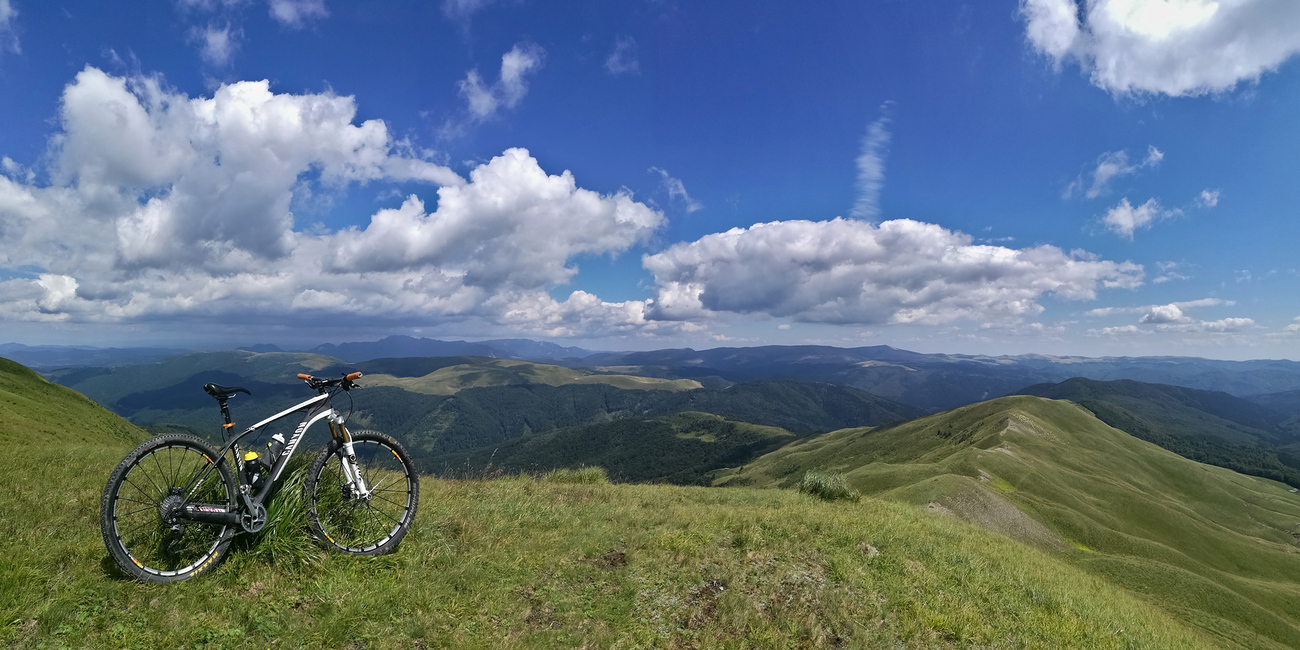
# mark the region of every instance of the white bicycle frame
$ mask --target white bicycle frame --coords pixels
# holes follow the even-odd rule
[[[221,448],[216,459],[210,459],[213,463],[193,479],[185,491],[187,504],[194,492],[221,459],[228,453],[233,452],[240,482],[240,495],[248,512],[257,510],[281,475],[311,425],[322,419],[326,419],[333,437],[342,440],[344,454],[341,460],[344,478],[358,497],[364,499],[370,497],[370,490],[356,465],[356,457],[351,436],[344,424],[345,419],[330,405],[331,393],[322,393],[252,425],[234,437]],[[250,493],[250,486],[244,482],[245,462],[239,452],[238,442],[268,425],[300,411],[306,411],[305,416],[286,443],[269,476],[256,495]],[[225,519],[219,516],[235,513],[209,513],[200,509],[185,508],[190,518],[202,521],[212,519]]]

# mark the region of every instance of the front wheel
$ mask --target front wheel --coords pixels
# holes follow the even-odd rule
[[[227,463],[204,441],[189,434],[164,434],[142,443],[123,459],[110,476],[101,500],[101,531],[110,555],[123,570],[138,580],[146,582],[171,582],[191,578],[214,566],[228,548],[236,532],[234,526],[195,522],[181,516],[186,504],[196,504],[226,512],[236,512],[236,483]]]
[[[391,437],[374,431],[358,431],[351,435],[355,462],[349,461],[343,440],[333,439],[319,452],[310,466],[303,490],[308,503],[308,522],[313,532],[322,543],[350,554],[375,556],[392,552],[407,533],[415,515],[418,502],[419,483],[409,456],[403,446]]]

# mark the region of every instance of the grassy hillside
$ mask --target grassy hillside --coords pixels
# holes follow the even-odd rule
[[[571,483],[517,476],[498,480],[423,481],[420,515],[397,554],[373,560],[309,553],[275,556],[259,546],[239,543],[218,569],[194,581],[169,586],[141,585],[123,578],[108,559],[97,529],[99,497],[108,473],[141,433],[113,415],[19,367],[0,361],[0,438],[9,454],[5,490],[0,491],[0,645],[18,648],[61,647],[313,647],[398,648],[423,647],[893,647],[1208,648],[1207,637],[1118,589],[1048,555],[983,530],[906,505],[866,499],[859,503],[824,503],[794,492]],[[49,444],[32,444],[22,431],[41,432]]]
[[[12,447],[75,447],[87,445],[128,448],[148,437],[142,430],[77,392],[45,380],[33,371],[8,359],[0,358],[0,437],[12,446],[7,451],[17,451]]]
[[[944,511],[1067,557],[1084,569],[1143,595],[1150,602],[1207,632],[1225,646],[1257,648],[1300,648],[1300,497],[1280,484],[1191,461],[1108,426],[1076,404],[1033,397],[1009,397],[948,411],[884,430],[850,429],[797,441],[719,479],[729,485],[786,486],[795,484],[809,468],[844,472],[851,486],[861,492]]]
[[[1218,391],[1208,391],[1126,380],[1102,382],[1081,378],[1075,378],[1060,383],[1030,386],[1018,393],[1072,401],[1083,406],[1107,424],[1190,459],[1231,469],[1239,472],[1281,481],[1300,488],[1300,456],[1282,449],[1300,441],[1300,424],[1288,421],[1288,416],[1259,404]]]

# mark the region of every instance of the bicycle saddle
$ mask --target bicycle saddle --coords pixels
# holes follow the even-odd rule
[[[228,387],[219,385],[212,383],[205,383],[204,390],[210,395],[219,400],[224,400],[237,393],[242,392],[251,395],[250,391],[242,387]]]

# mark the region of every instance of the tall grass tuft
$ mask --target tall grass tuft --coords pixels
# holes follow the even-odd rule
[[[267,506],[267,523],[258,533],[246,537],[247,541],[242,544],[245,554],[250,558],[286,567],[297,567],[318,565],[322,558],[322,552],[315,542],[307,523],[308,501],[303,492],[303,488],[311,458],[295,458],[289,464]]]
[[[587,466],[576,469],[561,468],[553,470],[544,475],[542,480],[547,482],[556,483],[583,484],[608,484],[608,476],[604,469],[598,466]]]
[[[832,501],[842,499],[854,501],[858,501],[860,497],[859,493],[850,489],[843,474],[837,473],[826,473],[811,471],[807,471],[804,476],[799,486],[799,491],[819,498],[826,501]]]

